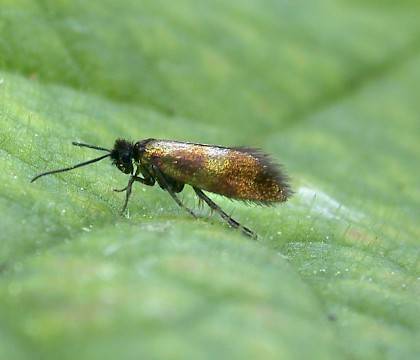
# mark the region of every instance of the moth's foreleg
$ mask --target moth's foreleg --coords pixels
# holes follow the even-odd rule
[[[123,207],[121,211],[121,214],[126,210],[128,203],[132,190],[132,186],[135,181],[140,182],[145,185],[152,186],[155,184],[155,179],[152,177],[147,177],[143,178],[136,175],[131,175],[129,179],[128,183],[126,187],[122,189],[114,189],[114,191],[119,192],[126,192],[126,195]]]

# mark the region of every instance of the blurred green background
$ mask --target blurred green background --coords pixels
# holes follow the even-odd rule
[[[416,359],[420,351],[420,252],[419,247],[420,155],[420,3],[416,1],[228,1],[60,1],[0,0],[0,212],[0,359],[141,359],[360,359]],[[29,180],[39,172],[66,166],[98,156],[96,151],[71,147],[73,139],[109,148],[118,136],[138,140],[151,137],[231,146],[242,145],[262,148],[282,164],[293,180],[294,196],[287,204],[268,208],[252,206],[210,195],[224,210],[259,234],[262,241],[254,242],[228,227],[206,208],[201,210],[190,188],[181,193],[181,199],[201,217],[196,221],[178,208],[169,195],[156,187],[135,186],[127,217],[119,216],[124,196],[111,190],[125,186],[128,178],[105,161],[73,172],[46,177],[30,185]]]

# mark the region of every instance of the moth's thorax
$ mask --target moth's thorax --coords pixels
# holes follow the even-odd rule
[[[132,152],[133,153],[132,157],[133,161],[138,165],[139,164],[149,163],[148,162],[145,155],[147,151],[147,147],[149,143],[156,141],[156,140],[152,138],[148,138],[150,139],[141,140],[137,142],[133,145]]]

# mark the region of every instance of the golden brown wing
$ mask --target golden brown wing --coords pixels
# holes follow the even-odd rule
[[[290,188],[288,176],[283,173],[279,166],[272,161],[268,155],[263,153],[258,149],[237,147],[231,148],[200,144],[161,140],[151,140],[146,145],[143,160],[157,165],[163,174],[198,188],[234,199],[266,204],[285,201],[292,193]]]

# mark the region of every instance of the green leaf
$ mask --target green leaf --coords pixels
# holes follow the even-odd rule
[[[309,2],[249,1],[234,2],[156,1],[0,1],[0,172],[0,350],[4,359],[174,358],[309,359],[365,358],[416,359],[420,350],[419,258],[420,174],[418,163],[420,126],[419,94],[420,90],[420,9],[418,2],[328,1]],[[97,151],[70,146],[75,140],[110,148],[119,137],[141,140],[151,137],[231,146],[240,145],[259,147],[272,154],[293,179],[294,197],[284,205],[273,207],[248,206],[213,194],[208,195],[235,219],[261,235],[258,243],[244,237],[206,209],[201,210],[190,188],[181,193],[182,201],[199,215],[199,221],[187,215],[161,188],[135,185],[127,216],[119,216],[124,195],[111,190],[126,186],[128,178],[105,161],[83,168],[30,181],[38,173],[67,166],[99,156]]]

